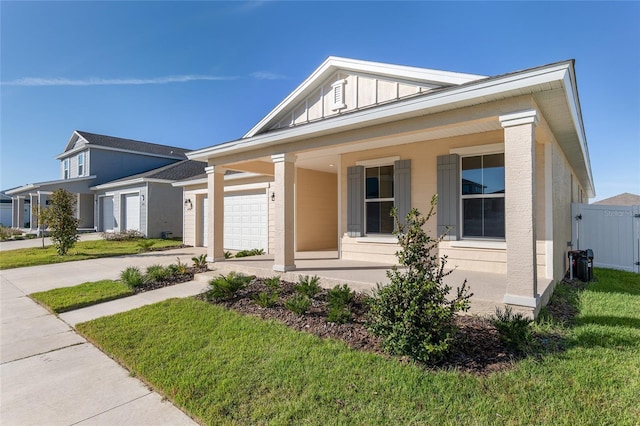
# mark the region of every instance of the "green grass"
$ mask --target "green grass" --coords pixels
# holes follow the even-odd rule
[[[125,284],[119,281],[109,280],[103,280],[101,281],[84,283],[71,287],[60,288],[42,292],[32,293],[30,297],[47,307],[54,313],[60,313],[132,295],[133,293]]]
[[[66,256],[58,256],[53,246],[23,249],[3,251],[0,257],[0,269],[6,269],[49,264],[106,257],[134,254],[139,252],[138,240],[120,241],[114,241],[97,240],[93,241],[85,241],[77,242]],[[182,245],[181,241],[161,239],[148,239],[154,242],[153,249],[171,247],[178,247]]]
[[[454,371],[428,370],[412,364],[350,349],[343,343],[294,331],[282,325],[246,316],[194,299],[176,299],[78,325],[78,330],[154,388],[205,424],[417,424],[483,425],[488,424],[632,425],[640,423],[640,275],[596,269],[598,280],[578,295],[579,313],[574,326],[561,330],[566,340],[566,351],[518,361],[511,370],[479,376]]]

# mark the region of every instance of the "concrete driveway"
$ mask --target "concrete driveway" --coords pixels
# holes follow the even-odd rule
[[[0,271],[0,378],[0,424],[5,425],[73,425],[77,424],[130,425],[192,425],[196,423],[185,414],[141,382],[130,376],[127,371],[76,333],[69,325],[28,298],[26,294],[58,287],[71,286],[84,282],[117,277],[121,270],[129,266],[145,267],[154,264],[171,264],[180,256],[182,262],[191,263],[191,257],[203,253],[203,248],[189,248],[147,253],[139,255],[91,260]],[[171,292],[162,293],[162,298],[174,297],[178,294],[197,292],[203,285],[191,283],[191,287],[179,285]],[[114,312],[135,307],[128,305],[115,305]],[[146,297],[140,304],[152,303]]]

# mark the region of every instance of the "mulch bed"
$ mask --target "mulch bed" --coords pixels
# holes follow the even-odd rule
[[[145,282],[141,286],[137,287],[133,290],[134,295],[137,294],[159,289],[194,280],[195,273],[200,273],[208,271],[207,267],[196,268],[198,267],[187,267],[187,271],[185,274],[175,275],[172,276],[166,280],[161,281],[157,281]],[[144,270],[141,271],[144,273]]]
[[[351,322],[344,324],[327,323],[326,290],[322,290],[313,300],[311,307],[305,315],[297,315],[286,308],[283,301],[294,294],[293,283],[281,282],[282,286],[279,299],[275,306],[271,308],[260,307],[253,301],[257,294],[268,291],[261,279],[254,279],[246,288],[237,292],[231,299],[217,303],[237,312],[267,320],[275,320],[296,330],[310,333],[323,338],[332,338],[344,341],[352,348],[388,356],[382,350],[381,339],[371,334],[366,327],[367,317],[366,296],[358,293],[350,307],[352,314]],[[458,331],[451,351],[443,362],[436,364],[422,366],[429,369],[453,369],[478,375],[483,375],[511,368],[516,360],[522,359],[524,355],[505,346],[501,341],[498,332],[488,319],[471,315],[459,315],[456,320]],[[539,338],[541,346],[559,348],[558,341],[550,342],[548,335]],[[407,357],[395,357],[402,362],[410,362]]]

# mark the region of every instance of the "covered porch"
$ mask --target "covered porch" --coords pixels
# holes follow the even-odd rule
[[[388,263],[372,262],[340,259],[338,251],[308,251],[295,253],[296,270],[279,272],[273,270],[274,256],[270,254],[240,258],[235,258],[218,261],[211,265],[212,271],[196,275],[196,279],[206,282],[220,275],[225,275],[232,271],[263,278],[278,276],[284,281],[296,282],[303,276],[318,276],[322,287],[331,288],[337,285],[347,284],[353,290],[360,292],[370,292],[376,288],[377,283],[388,284],[386,273],[393,265]],[[469,314],[490,315],[495,313],[496,308],[505,309],[504,296],[507,289],[507,275],[502,274],[455,269],[444,281],[454,290],[466,280],[472,296]],[[553,290],[554,284],[550,279],[538,279],[538,290],[545,304]],[[517,306],[512,306],[514,312],[520,311]],[[522,313],[531,312],[523,308]]]

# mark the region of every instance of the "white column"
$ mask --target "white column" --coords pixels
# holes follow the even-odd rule
[[[272,156],[272,160],[274,164],[274,183],[272,189],[274,196],[273,204],[275,204],[274,213],[275,240],[274,241],[274,263],[273,270],[280,272],[284,272],[296,269],[294,257],[295,257],[294,237],[295,233],[294,223],[295,205],[294,197],[295,163],[295,155],[289,154],[277,154]]]
[[[14,228],[24,228],[24,197],[17,197],[12,197],[12,222],[11,226]]]
[[[536,227],[535,190],[535,126],[538,120],[537,111],[529,110],[498,117],[504,130],[505,150],[505,217],[507,253],[507,287],[504,299],[506,304],[537,308],[539,304],[539,296],[537,290]]]
[[[226,169],[216,166],[210,166],[205,168],[208,179],[208,210],[203,213],[207,215],[208,225],[208,235],[204,236],[207,238],[207,262],[215,262],[224,260],[224,176]]]

